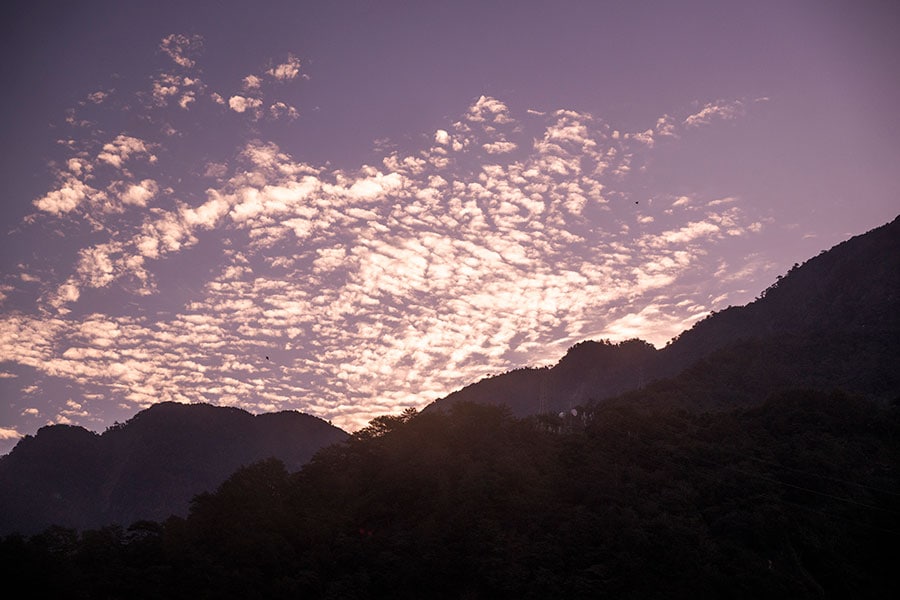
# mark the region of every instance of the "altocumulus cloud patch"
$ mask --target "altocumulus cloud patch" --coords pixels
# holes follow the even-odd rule
[[[51,269],[23,269],[0,288],[7,306],[0,321],[0,361],[27,369],[23,387],[49,376],[66,382],[76,398],[56,411],[55,420],[91,417],[110,401],[136,409],[160,401],[209,402],[261,411],[298,408],[354,430],[376,415],[426,403],[489,373],[557,359],[569,344],[590,337],[643,337],[660,344],[690,325],[724,297],[728,273],[755,268],[753,262],[729,266],[720,250],[758,232],[763,224],[735,197],[709,197],[680,190],[646,190],[655,152],[720,122],[743,118],[755,103],[742,100],[707,102],[696,113],[663,115],[636,132],[622,131],[599,116],[566,109],[515,112],[500,98],[480,96],[435,132],[421,132],[419,147],[384,154],[378,162],[344,170],[304,163],[264,136],[260,123],[301,121],[305,110],[292,104],[284,86],[310,84],[296,55],[277,58],[235,81],[233,89],[210,89],[198,68],[202,38],[170,35],[159,45],[171,68],[152,77],[150,87],[116,104],[110,94],[95,95],[67,116],[71,126],[89,134],[71,136],[66,159],[55,164],[56,184],[38,199],[21,231],[61,232],[74,250]],[[213,122],[243,119],[253,127],[236,129],[230,154],[173,171],[181,146],[191,144],[191,130],[177,125],[191,115]],[[107,131],[79,113],[123,108],[148,115],[142,130]],[[174,288],[172,271],[197,273],[190,286]],[[36,308],[12,307],[11,297],[30,295]],[[162,309],[160,300],[176,295],[179,301]],[[112,307],[103,298],[129,299]]]

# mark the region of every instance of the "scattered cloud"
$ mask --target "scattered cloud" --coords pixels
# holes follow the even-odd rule
[[[44,196],[34,201],[34,206],[40,210],[57,215],[73,211],[89,197],[95,195],[97,191],[74,176],[65,176],[59,187],[49,192]]]
[[[201,36],[197,35],[171,34],[163,39],[160,45],[160,49],[172,59],[179,66],[185,68],[191,68],[195,66],[195,56],[199,52],[203,45],[203,40]]]
[[[13,440],[21,438],[23,435],[16,430],[12,428],[0,427],[0,440]]]
[[[124,134],[120,134],[110,142],[104,145],[102,151],[97,155],[97,159],[102,162],[117,168],[121,169],[126,161],[134,156],[146,156],[148,161],[152,163],[157,160],[156,156],[150,152],[150,148],[143,140]]]
[[[305,163],[269,140],[242,138],[222,157],[199,157],[176,177],[166,171],[182,140],[161,124],[159,133],[108,132],[85,147],[76,147],[56,171],[56,186],[34,202],[33,228],[44,223],[75,233],[70,260],[38,283],[12,278],[2,293],[31,294],[33,306],[0,314],[0,359],[65,382],[80,393],[56,411],[55,422],[77,422],[96,409],[83,398],[113,398],[124,407],[141,408],[160,401],[209,402],[258,410],[299,408],[352,430],[400,406],[420,406],[491,372],[557,360],[565,350],[560,340],[639,336],[661,345],[707,312],[710,298],[722,297],[724,277],[709,281],[708,272],[734,270],[719,259],[717,249],[760,230],[760,222],[734,197],[708,197],[698,192],[649,194],[635,178],[659,145],[677,143],[699,125],[740,116],[740,102],[712,102],[686,118],[665,115],[632,132],[617,130],[595,115],[571,110],[529,111],[522,120],[501,100],[484,94],[415,149],[387,151],[377,163],[342,169]],[[190,72],[155,77],[146,107],[177,112],[203,101],[221,118],[219,104],[253,119],[299,119],[299,110],[283,100],[268,101],[266,87],[300,78],[300,60],[292,56],[261,73],[234,82],[234,95],[210,91]],[[195,68],[201,38],[169,35],[159,48],[183,70]]]
[[[100,104],[109,98],[110,94],[109,91],[99,90],[88,95],[87,100],[94,104]]]
[[[292,80],[300,75],[300,68],[301,64],[300,59],[292,55],[289,55],[285,62],[278,64],[267,71],[268,74],[277,80],[284,81]]]
[[[258,112],[256,111],[262,104],[262,100],[258,98],[247,97],[236,95],[229,98],[228,105],[235,113],[247,113],[253,115],[254,117],[258,117]]]
[[[299,111],[294,107],[280,101],[273,103],[269,108],[269,116],[273,119],[285,118],[289,120],[293,120],[299,118]]]
[[[688,116],[683,120],[683,124],[687,127],[696,127],[709,124],[715,120],[732,120],[745,115],[745,104],[742,100],[726,101],[719,101],[705,104],[701,110]]]

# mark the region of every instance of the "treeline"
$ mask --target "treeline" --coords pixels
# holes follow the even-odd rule
[[[275,459],[240,469],[215,492],[195,497],[188,517],[80,532],[56,527],[31,537],[9,536],[0,541],[0,557],[9,590],[19,585],[35,597],[100,598],[756,598],[894,597],[900,588],[895,558],[900,536],[900,410],[840,394],[800,391],[783,394],[756,408],[706,414],[672,410],[651,412],[627,405],[602,405],[566,417],[515,419],[504,408],[461,403],[446,410],[381,417],[343,443],[324,448],[301,471],[291,474]]]

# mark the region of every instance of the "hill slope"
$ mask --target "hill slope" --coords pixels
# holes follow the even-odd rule
[[[900,216],[888,224],[848,240],[793,268],[749,305],[729,308],[706,317],[660,351],[637,339],[611,345],[607,342],[583,342],[572,347],[558,364],[548,369],[521,369],[482,380],[434,402],[428,409],[441,410],[459,401],[508,405],[517,416],[564,411],[591,401],[601,401],[650,385],[654,393],[641,395],[642,401],[670,401],[674,390],[677,403],[707,409],[762,402],[769,395],[800,384],[817,389],[839,388],[889,402],[900,395]]]
[[[194,495],[214,488],[241,466],[274,456],[296,471],[320,448],[346,439],[347,433],[317,418],[292,411],[255,416],[240,409],[171,403],[161,403],[141,412],[122,425],[110,429],[100,435],[79,427],[57,425],[41,428],[35,436],[25,436],[10,453],[0,459],[0,533],[38,531],[52,523],[81,529],[114,523],[127,525],[139,519],[162,520],[173,514],[184,516]]]
[[[390,417],[317,454],[301,471],[291,474],[275,459],[240,469],[214,492],[197,496],[186,519],[74,534],[58,528],[30,538],[0,539],[0,556],[10,586],[22,585],[39,597],[62,597],[74,589],[84,597],[165,598],[489,598],[493,599],[614,598],[897,598],[895,547],[900,525],[900,414],[897,409],[842,395],[795,390],[754,408],[702,414],[685,411],[644,412],[606,402],[578,430],[550,429],[543,419],[513,419],[503,407],[456,403],[447,410]]]

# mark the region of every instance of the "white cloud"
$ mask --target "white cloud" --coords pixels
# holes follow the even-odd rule
[[[718,119],[723,120],[732,120],[741,116],[745,113],[744,103],[738,99],[733,101],[719,101],[705,104],[701,110],[685,118],[683,122],[686,127],[695,127],[708,124]]]
[[[243,113],[249,110],[255,109],[262,105],[262,100],[256,98],[246,97],[238,95],[234,95],[229,98],[228,103],[229,107],[234,111],[238,113]]]
[[[253,75],[249,75],[243,79],[243,89],[246,91],[258,90],[261,86],[261,79],[257,76]]]
[[[492,154],[501,154],[510,152],[516,149],[517,147],[516,143],[505,141],[498,141],[491,143],[483,144],[482,146],[487,153]]]
[[[292,55],[289,55],[286,61],[275,66],[268,70],[267,73],[278,80],[285,81],[295,79],[300,73],[300,68],[301,64],[300,59]]]
[[[162,74],[154,80],[151,94],[157,105],[163,106],[168,103],[169,98],[178,94],[181,88],[181,78],[177,76],[168,74]]]
[[[67,177],[59,188],[50,192],[43,197],[38,199],[33,202],[34,206],[40,210],[54,214],[58,214],[70,212],[74,210],[90,196],[96,193],[96,190],[75,177]]]
[[[195,102],[196,98],[194,92],[189,91],[182,94],[178,102],[180,108],[187,110],[192,103]]]
[[[160,45],[160,49],[166,54],[178,65],[184,68],[192,68],[195,64],[195,60],[190,56],[196,53],[202,48],[203,42],[203,38],[198,35],[189,36],[182,34],[172,34],[162,39]]]
[[[705,299],[721,295],[715,280],[708,289],[695,286],[696,277],[718,267],[709,249],[754,229],[739,202],[702,201],[696,196],[653,193],[669,203],[657,214],[652,203],[635,208],[628,174],[642,165],[668,120],[635,133],[620,134],[592,115],[565,110],[532,115],[525,124],[517,121],[503,102],[485,95],[419,150],[391,153],[378,165],[335,171],[301,163],[273,143],[247,142],[233,161],[209,163],[204,157],[184,182],[171,181],[148,159],[137,177],[123,171],[137,157],[150,157],[155,145],[123,134],[104,146],[95,163],[115,167],[114,180],[99,183],[112,169],[92,169],[91,153],[73,157],[58,189],[34,204],[46,212],[65,215],[85,203],[101,205],[83,182],[87,177],[119,201],[121,210],[92,216],[103,220],[89,243],[80,248],[68,273],[38,302],[51,316],[2,315],[0,322],[0,361],[8,360],[69,381],[89,393],[109,393],[136,407],[163,400],[215,402],[254,409],[296,406],[352,429],[402,403],[421,405],[487,373],[559,359],[563,340],[637,335],[658,343],[703,312]],[[90,287],[98,297],[112,291],[164,296],[171,291],[161,274],[181,269],[204,274],[178,304],[150,318],[83,313],[87,306],[73,307]],[[230,110],[261,112],[263,100],[240,95],[229,98]],[[75,419],[90,403],[60,411],[59,418]],[[665,298],[682,287],[689,303],[680,305]]]
[[[138,184],[129,185],[125,191],[120,195],[121,201],[125,204],[143,207],[147,205],[148,201],[152,199],[158,192],[158,186],[156,182],[150,179],[144,179]]]
[[[670,137],[676,136],[676,125],[674,119],[668,115],[663,115],[657,119],[655,127],[655,133],[657,136]]]
[[[203,204],[196,208],[183,207],[180,212],[184,222],[189,227],[193,227],[198,226],[207,229],[215,227],[219,220],[227,213],[230,206],[230,201],[214,190],[208,190],[208,200]]]
[[[145,155],[151,163],[156,161],[156,156],[151,153],[148,144],[142,140],[125,134],[120,134],[112,141],[104,145],[102,150],[97,156],[98,160],[117,168],[122,168],[124,162],[134,156]]]
[[[484,122],[496,124],[508,124],[511,120],[507,106],[501,101],[495,98],[482,95],[469,109],[465,119],[471,122],[483,123]]]
[[[285,118],[292,120],[299,118],[299,113],[296,108],[280,101],[273,103],[269,108],[269,116],[274,119]]]
[[[14,428],[0,427],[0,440],[10,440],[22,438],[22,434],[15,429]]]
[[[101,104],[108,99],[110,95],[108,91],[99,90],[88,95],[87,100],[94,104]]]
[[[59,309],[67,304],[75,302],[80,298],[80,290],[78,285],[73,279],[69,279],[59,287],[55,294],[49,299],[49,303],[56,308]]]

